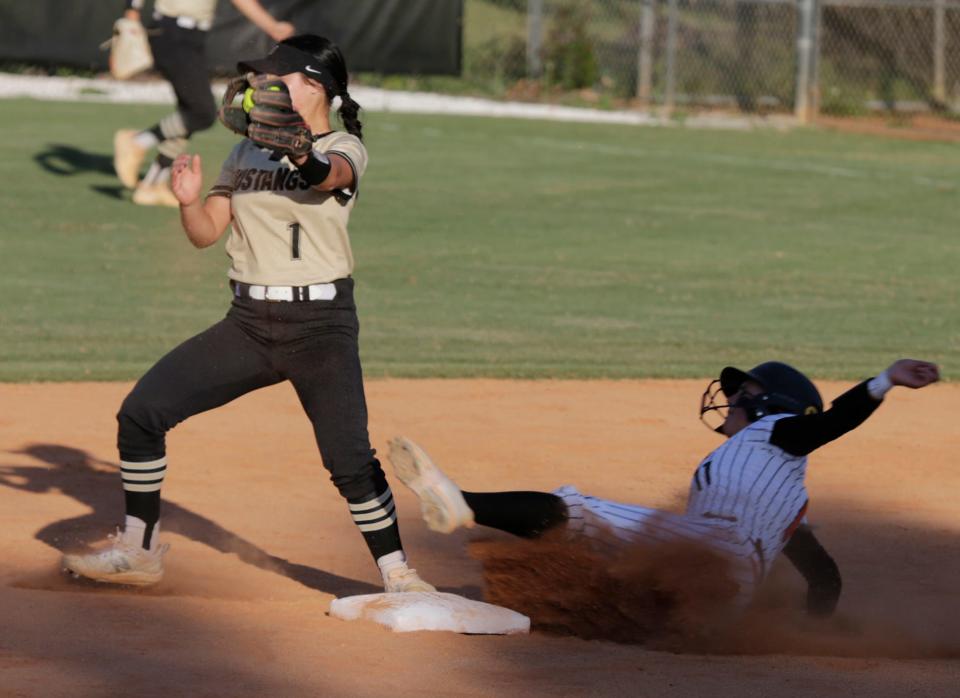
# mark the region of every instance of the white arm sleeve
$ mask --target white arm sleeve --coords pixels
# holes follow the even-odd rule
[[[867,388],[870,395],[877,401],[882,401],[885,395],[893,386],[888,374],[885,371],[868,381]]]

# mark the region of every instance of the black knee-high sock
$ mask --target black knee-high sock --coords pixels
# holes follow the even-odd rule
[[[394,501],[389,485],[384,481],[375,494],[359,498],[351,498],[347,500],[351,515],[362,534],[375,560],[392,552],[402,550],[402,546]]]
[[[552,527],[563,524],[568,518],[567,507],[561,498],[555,495],[541,492],[507,492],[473,493],[464,491],[462,493],[468,506],[473,510],[476,523],[508,532],[514,535],[526,538],[537,538]]]
[[[159,491],[153,492],[135,492],[125,491],[125,502],[126,514],[141,519],[149,526],[155,524],[159,521],[161,497]]]
[[[146,525],[141,546],[148,551],[151,547],[154,530],[159,520],[161,499],[159,491],[143,493],[126,491],[125,496],[125,506],[127,515],[143,520]]]
[[[125,499],[126,514],[144,521],[146,525],[142,546],[146,549],[150,548],[154,529],[160,516],[161,488],[166,469],[166,456],[138,461],[132,459],[126,460],[121,453],[121,470]]]

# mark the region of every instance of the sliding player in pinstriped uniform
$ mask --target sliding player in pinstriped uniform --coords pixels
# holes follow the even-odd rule
[[[732,579],[740,585],[735,603],[746,606],[782,550],[809,582],[808,609],[813,615],[831,614],[839,597],[840,579],[835,563],[803,524],[808,504],[804,480],[808,454],[861,424],[878,406],[893,385],[921,388],[940,379],[936,364],[903,358],[869,381],[862,382],[835,400],[831,408],[824,412],[821,397],[812,382],[795,368],[779,362],[766,362],[747,372],[728,366],[704,393],[701,405],[701,418],[719,414],[723,422],[714,429],[729,439],[705,458],[693,474],[686,513],[678,514],[586,496],[566,485],[551,494],[538,492],[499,492],[477,493],[462,491],[434,465],[425,452],[410,440],[400,436],[390,442],[390,457],[399,478],[419,496],[425,521],[431,529],[446,532],[476,523],[532,539],[558,526],[596,541],[651,542],[689,541],[705,545],[729,560]],[[716,402],[722,394],[727,404]]]

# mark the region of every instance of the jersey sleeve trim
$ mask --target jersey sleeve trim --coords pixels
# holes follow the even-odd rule
[[[213,186],[207,194],[207,198],[214,196],[218,196],[227,198],[231,198],[233,193],[233,188],[224,186]]]
[[[324,151],[327,156],[332,155],[336,155],[345,159],[350,166],[353,176],[353,186],[347,190],[341,189],[334,190],[334,195],[341,204],[345,204],[349,200],[358,196],[359,182],[359,176],[357,168],[352,158],[346,152],[335,150]]]

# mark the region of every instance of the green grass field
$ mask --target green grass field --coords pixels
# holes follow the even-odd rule
[[[956,145],[895,141],[803,130],[787,133],[622,127],[471,118],[368,114],[365,134],[372,161],[351,223],[362,328],[362,352],[367,376],[634,377],[705,377],[727,363],[748,365],[774,356],[789,361],[819,377],[854,378],[870,374],[902,354],[942,361],[947,377],[955,376],[960,347],[960,226],[960,152]],[[115,128],[153,124],[167,107],[0,101],[0,167],[3,222],[0,231],[0,381],[134,379],[175,344],[221,318],[229,303],[222,243],[201,252],[189,246],[174,210],[134,207],[112,174],[109,151]],[[235,137],[217,125],[193,139],[211,182]]]

